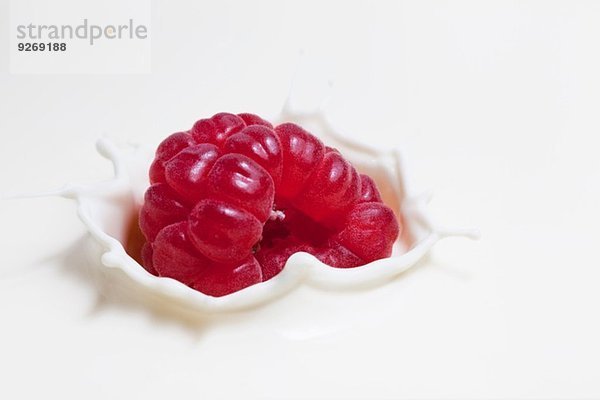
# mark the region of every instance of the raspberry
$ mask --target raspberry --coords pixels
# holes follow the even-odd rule
[[[360,177],[354,168],[337,152],[329,152],[324,157],[313,173],[309,178],[311,183],[305,190],[294,199],[293,204],[301,211],[316,221],[330,221],[342,218],[357,200],[360,194],[361,186]]]
[[[361,189],[359,200],[361,202],[376,202],[381,203],[382,201],[381,197],[375,183],[369,176],[360,173]]]
[[[182,199],[188,203],[193,204],[204,197],[207,188],[205,182],[205,178],[220,155],[218,148],[210,144],[201,144],[188,147],[181,151],[165,163],[165,180],[179,195]]]
[[[260,240],[262,231],[262,223],[255,216],[239,207],[230,205],[222,201],[211,199],[206,199],[199,202],[189,216],[189,232],[193,243],[200,252],[212,260],[222,262],[235,262],[249,255],[253,246]]]
[[[254,258],[250,256],[236,263],[216,263],[204,257],[191,243],[188,237],[187,222],[180,222],[166,227],[160,232],[153,244],[153,263],[160,276],[170,277],[185,283],[191,287],[212,296],[220,296],[234,292],[246,287],[249,283],[256,283],[262,281],[262,274],[260,266]]]
[[[389,208],[382,203],[372,202],[356,204],[346,217],[343,229],[338,234],[334,236],[333,240],[337,241],[342,245],[366,262],[370,262],[375,260],[381,258],[381,254],[391,254],[393,244],[398,234],[398,229],[395,217]]]
[[[325,146],[321,141],[297,125],[288,122],[274,128],[269,122],[253,114],[239,114],[219,113],[210,118],[199,120],[189,132],[178,132],[165,139],[159,146],[149,172],[151,184],[146,193],[140,213],[140,227],[146,239],[141,251],[142,264],[152,274],[178,280],[197,290],[212,296],[222,296],[271,278],[280,272],[291,254],[300,251],[308,252],[332,267],[345,268],[360,266],[377,259],[390,256],[393,244],[399,234],[399,225],[391,209],[384,204],[373,180],[357,172],[336,149]]]
[[[271,129],[273,129],[273,127],[271,123],[267,121],[256,115],[248,113],[242,113],[237,115],[245,122],[246,126],[258,125],[262,125],[267,127]]]
[[[185,220],[189,213],[189,209],[177,199],[178,197],[174,190],[164,183],[158,183],[151,186],[146,192],[144,198],[144,206],[140,213],[140,226],[147,240],[152,242],[161,229],[170,224]]]
[[[278,274],[282,269],[289,257],[294,253],[303,251],[304,252],[313,253],[316,251],[310,245],[300,243],[294,240],[286,241],[282,240],[260,251],[256,254],[256,258],[261,266],[264,280],[268,280]]]
[[[249,158],[240,154],[226,154],[217,160],[206,178],[207,192],[209,196],[230,204],[235,204],[249,212],[264,223],[268,217],[272,208],[274,197],[274,186],[272,178],[265,169]]]
[[[284,123],[275,128],[281,143],[283,152],[282,169],[282,182],[278,192],[278,195],[284,198],[291,199],[301,192],[304,186],[308,181],[310,176],[309,172],[313,172],[322,160],[324,155],[325,149],[321,141],[297,125],[290,123]]]
[[[162,142],[157,149],[155,158],[150,168],[149,174],[151,183],[161,182],[165,182],[164,171],[164,163],[176,155],[184,149],[194,144],[195,144],[191,136],[185,132],[179,132],[171,135]]]
[[[219,113],[208,119],[202,119],[196,122],[192,128],[191,134],[197,143],[209,143],[221,146],[226,139],[230,135],[239,131],[247,125],[241,117],[227,113]]]
[[[229,137],[224,144],[224,150],[228,153],[238,153],[247,156],[265,169],[271,177],[276,188],[278,187],[281,181],[282,169],[282,159],[281,144],[278,137],[273,130],[264,126],[254,125],[246,128],[240,132]]]

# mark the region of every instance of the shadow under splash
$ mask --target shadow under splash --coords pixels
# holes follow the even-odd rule
[[[63,272],[95,292],[97,297],[95,304],[87,315],[92,316],[111,308],[146,313],[151,319],[162,324],[177,324],[196,336],[204,332],[212,325],[218,322],[218,316],[203,314],[164,300],[161,296],[154,293],[134,282],[120,269],[107,267],[101,264],[99,256],[102,252],[102,247],[89,235],[84,235],[68,247],[62,254],[62,261]]]

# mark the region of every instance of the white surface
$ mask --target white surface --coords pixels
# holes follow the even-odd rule
[[[350,296],[297,292],[315,300],[298,307],[293,295],[261,310],[216,321],[197,320],[146,309],[126,298],[102,298],[103,291],[87,276],[84,265],[83,227],[75,215],[73,204],[59,198],[0,202],[2,261],[0,265],[0,398],[111,398],[137,395],[147,398],[256,398],[600,398],[600,300],[597,244],[600,200],[598,142],[600,95],[600,2],[381,2],[366,9],[358,4],[212,4],[153,1],[152,75],[38,76],[8,75],[7,31],[0,30],[0,173],[2,192],[55,188],[69,181],[87,182],[110,177],[110,165],[96,156],[93,143],[103,132],[123,140],[156,142],[170,132],[191,126],[195,119],[223,110],[277,114],[303,49],[296,85],[297,99],[308,107],[319,101],[328,80],[335,81],[328,109],[333,121],[356,137],[384,147],[401,146],[414,188],[434,190],[433,215],[445,223],[480,227],[484,237],[477,243],[458,239],[438,244],[427,262],[381,289]],[[5,1],[0,8],[0,26],[7,26]]]

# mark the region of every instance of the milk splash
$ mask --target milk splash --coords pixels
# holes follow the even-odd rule
[[[381,151],[346,139],[333,127],[322,111],[295,112],[287,102],[278,120],[298,123],[329,145],[336,148],[362,173],[368,174],[376,181],[385,203],[391,207],[403,226],[403,233],[395,245],[392,256],[356,268],[342,269],[330,267],[308,253],[301,252],[291,255],[281,273],[269,280],[222,297],[213,297],[194,290],[176,280],[151,275],[126,252],[124,245],[132,218],[139,209],[147,185],[147,171],[153,157],[153,150],[142,146],[120,147],[108,139],[98,140],[97,147],[99,153],[113,163],[114,179],[91,185],[69,185],[54,194],[73,199],[78,203],[78,214],[99,246],[96,256],[102,273],[108,274],[141,300],[207,314],[245,310],[270,302],[293,291],[302,285],[308,285],[326,291],[347,291],[366,290],[380,286],[400,275],[421,260],[437,241],[451,236],[476,237],[477,233],[471,230],[443,229],[432,221],[426,211],[427,196],[409,197],[404,181],[400,155],[397,150]]]

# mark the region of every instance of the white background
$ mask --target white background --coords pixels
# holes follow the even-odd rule
[[[437,220],[452,225],[479,227],[484,237],[477,243],[455,238],[439,244],[425,263],[379,290],[329,301],[315,292],[315,303],[292,307],[294,295],[261,310],[226,321],[183,321],[104,295],[80,270],[84,228],[75,215],[74,205],[60,198],[0,201],[0,398],[243,398],[600,398],[600,264],[598,255],[600,191],[599,133],[600,129],[600,3],[589,1],[531,1],[375,2],[369,6],[356,2],[209,2],[153,1],[152,6],[152,73],[147,75],[12,75],[8,73],[8,2],[2,1],[0,11],[0,186],[4,193],[56,188],[67,182],[89,182],[110,177],[110,165],[95,154],[94,141],[103,134],[124,141],[157,143],[161,138],[217,111],[249,111],[269,116],[277,114],[294,76],[298,107],[315,107],[333,82],[327,113],[349,136],[382,147],[400,146],[406,162],[413,192],[431,188],[435,195],[430,208]]]

